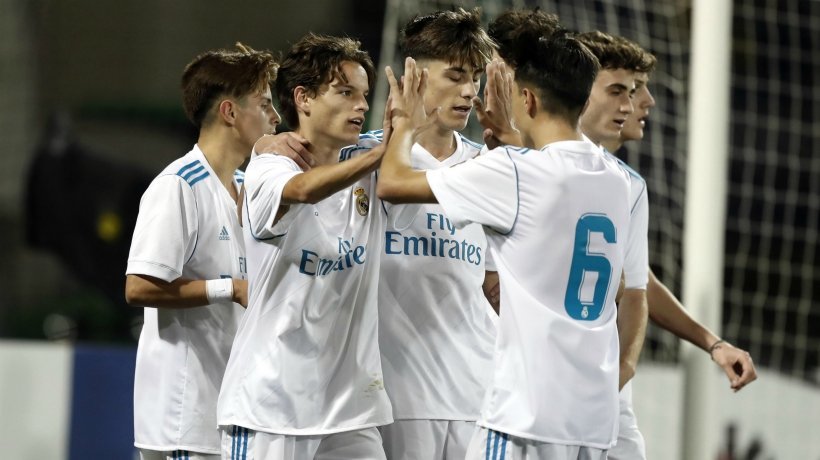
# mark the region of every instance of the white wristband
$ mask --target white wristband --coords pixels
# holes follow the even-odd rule
[[[233,280],[230,278],[224,278],[220,279],[206,280],[206,293],[209,304],[224,303],[228,303],[232,302],[233,294]]]

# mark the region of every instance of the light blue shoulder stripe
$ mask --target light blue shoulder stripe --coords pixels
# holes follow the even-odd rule
[[[192,177],[188,180],[187,179],[188,184],[192,187],[197,183],[202,180],[206,178],[210,175],[209,172],[206,171],[198,176]]]
[[[194,161],[183,166],[176,174],[182,177],[185,172],[185,171],[189,170],[194,167],[201,164],[199,160],[194,160]]]
[[[380,141],[384,140],[383,139],[383,129],[378,129],[380,130],[374,130],[363,133],[359,135],[359,139],[376,139]]]
[[[198,167],[189,170],[183,174],[177,174],[179,175],[185,180],[189,182],[193,176],[197,175],[206,169],[204,167],[203,165],[199,165]]]

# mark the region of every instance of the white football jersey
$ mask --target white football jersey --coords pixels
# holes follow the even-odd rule
[[[456,227],[475,221],[488,227],[488,242],[501,282],[501,313],[495,351],[493,378],[483,404],[479,425],[518,437],[549,443],[579,445],[603,449],[611,447],[617,437],[619,352],[615,299],[624,262],[634,252],[643,255],[643,272],[629,275],[632,288],[646,284],[646,193],[641,194],[640,203],[631,202],[630,174],[593,144],[580,141],[553,142],[540,150],[503,147],[459,166],[427,172],[428,181],[437,198]]]
[[[290,205],[279,221],[275,220],[286,182],[302,172],[293,160],[273,154],[252,155],[246,174],[243,229],[248,252],[249,304],[236,335],[219,399],[218,420],[220,426],[236,425],[258,431],[289,435],[322,435],[392,423],[390,402],[384,388],[378,343],[377,316],[379,257],[384,231],[385,213],[376,195],[375,171],[318,203]],[[344,160],[365,150],[366,138],[359,145],[341,150],[340,159]]]
[[[216,454],[220,452],[220,434],[216,427],[216,402],[232,341],[243,310],[238,304],[217,304],[193,308],[144,308],[144,323],[138,346],[134,389],[135,447],[160,451],[186,450]],[[244,244],[237,216],[236,204],[211,168],[199,148],[195,145],[193,150],[167,167],[155,178],[143,195],[130,250],[126,273],[152,276],[170,282],[180,277],[199,280],[225,278],[246,279]],[[244,173],[236,171],[234,185],[238,188]]]
[[[382,254],[379,294],[379,335],[386,386],[391,400],[395,419],[477,420],[482,400],[490,379],[497,317],[484,296],[481,288],[484,277],[487,246],[483,229],[478,223],[456,228],[438,204],[401,204],[390,207]],[[475,157],[481,147],[455,134],[457,146],[453,155],[440,162],[418,143],[413,146],[411,159],[414,169],[430,169],[447,168]]]

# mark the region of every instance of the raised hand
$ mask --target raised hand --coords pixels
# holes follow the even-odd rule
[[[390,97],[391,103],[390,112],[392,129],[401,123],[407,123],[417,133],[429,128],[437,118],[438,108],[428,114],[424,107],[424,95],[427,85],[428,73],[426,69],[420,71],[417,67],[414,59],[408,57],[405,61],[405,70],[400,83],[389,66],[384,69],[390,85]]]
[[[486,68],[487,80],[484,91],[484,102],[477,96],[472,99],[478,121],[484,128],[483,136],[488,148],[494,148],[502,144],[521,146],[522,142],[520,132],[514,127],[512,119],[512,104],[513,76],[504,62],[496,59],[491,62]]]

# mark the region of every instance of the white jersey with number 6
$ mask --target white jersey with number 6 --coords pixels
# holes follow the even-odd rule
[[[619,355],[615,300],[621,272],[625,268],[627,288],[645,288],[647,276],[647,205],[645,192],[634,203],[630,173],[588,141],[566,141],[549,144],[542,149],[498,148],[481,157],[452,168],[426,172],[431,187],[450,219],[459,227],[475,221],[489,227],[488,242],[501,282],[501,311],[492,382],[484,400],[479,425],[511,435],[550,443],[576,445],[607,449],[613,445],[617,436]]]

